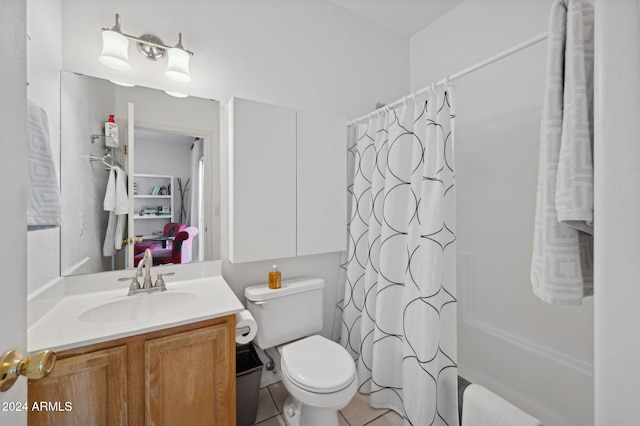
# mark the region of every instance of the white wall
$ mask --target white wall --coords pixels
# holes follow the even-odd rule
[[[60,140],[60,72],[62,61],[61,33],[62,29],[61,0],[27,0],[27,33],[30,39],[27,44],[27,78],[29,82],[27,97],[45,110],[48,118],[50,138],[58,175],[60,170],[59,156]],[[50,228],[42,230],[31,231],[27,233],[28,257],[28,265],[38,265],[28,269],[28,293],[30,294],[36,290],[60,275],[60,228]]]
[[[168,135],[156,141],[152,134],[146,132],[141,136],[136,135],[136,173],[151,174],[167,174],[175,177],[179,177],[184,181],[191,177],[192,168],[191,165],[191,147],[194,137],[185,137],[181,135],[174,135],[172,140]],[[175,190],[177,191],[177,181]]]
[[[61,274],[66,275],[107,271],[111,269],[111,258],[103,256],[102,252],[109,214],[103,209],[103,204],[109,172],[101,161],[90,161],[89,156],[102,157],[105,153],[104,139],[97,139],[92,144],[90,136],[94,134],[103,134],[104,123],[109,115],[115,110],[115,92],[113,83],[96,79],[88,79],[75,74],[63,73],[61,77],[61,136],[64,141],[60,146],[61,160],[61,202],[62,219],[60,234]]]
[[[65,69],[89,75],[129,81],[149,87],[168,89],[227,102],[232,96],[236,96],[314,111],[325,111],[349,118],[371,110],[377,101],[389,101],[403,94],[408,86],[408,48],[405,39],[385,31],[324,0],[289,1],[285,0],[235,0],[193,1],[183,4],[173,0],[109,1],[63,0],[63,64]],[[97,61],[101,48],[101,28],[114,26],[116,12],[120,14],[123,32],[135,35],[151,32],[170,45],[176,44],[178,31],[183,33],[183,46],[195,53],[191,61],[192,83],[185,85],[170,82],[162,75],[167,62],[154,63],[146,60],[130,47],[131,72],[118,72],[104,66]],[[380,61],[379,52],[385,52],[386,60]]]
[[[169,175],[174,177],[172,191],[174,203],[174,209],[173,213],[175,222],[179,222],[180,202],[180,193],[177,179],[180,178],[184,185],[191,176],[192,167],[191,160],[191,144],[195,138],[178,135],[172,135],[173,139],[165,134],[160,138],[153,138],[159,133],[141,132],[136,132],[135,147],[135,173],[144,174]],[[135,224],[135,235],[148,235],[154,232],[162,232],[169,219],[162,220],[137,220]],[[143,199],[133,209],[137,210],[143,206],[155,205],[155,200]],[[189,189],[185,196],[185,207],[189,212],[189,198],[192,193],[193,184],[189,183]],[[163,205],[169,205],[169,199],[156,204]],[[189,224],[189,216],[181,222]],[[140,195],[147,194],[141,191]],[[197,226],[197,222],[192,225]],[[196,258],[194,251],[194,260]]]
[[[532,294],[529,278],[536,193],[539,132],[546,59],[546,41],[456,81],[456,146],[459,331],[459,373],[472,381],[479,382],[542,420],[545,425],[593,425],[593,299],[587,299],[581,307],[552,306],[544,303]],[[552,1],[467,0],[410,40],[411,90],[416,90],[545,31]]]
[[[353,118],[374,109],[375,103],[393,101],[408,90],[409,57],[407,40],[383,30],[324,0],[290,1],[224,0],[181,3],[169,0],[111,1],[63,0],[63,69],[98,77],[129,81],[145,86],[178,91],[201,97],[219,99],[224,102],[235,96],[313,111],[319,111],[346,118]],[[113,26],[115,12],[121,14],[123,31],[130,34],[154,33],[170,44],[176,43],[177,32],[182,31],[184,47],[195,52],[191,62],[192,83],[182,86],[163,77],[164,63],[148,63],[130,47],[130,58],[133,68],[128,74],[103,67],[97,60],[101,47],[100,28]],[[340,254],[331,254],[278,260],[284,279],[308,275],[324,277],[328,284],[325,296],[325,335],[331,335]],[[223,275],[243,301],[243,287],[265,281],[273,261],[235,265],[223,263]],[[386,60],[380,61],[380,52],[385,52]]]
[[[638,143],[640,132],[640,96],[640,8],[636,0],[596,0],[596,101],[596,122],[595,149],[595,247],[595,340],[596,344],[595,361],[595,422],[598,426],[639,424],[640,419],[640,390],[637,385],[640,378],[640,340],[637,336],[640,319],[638,278],[640,271],[640,147]]]

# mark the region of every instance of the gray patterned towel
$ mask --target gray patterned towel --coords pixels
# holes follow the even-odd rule
[[[584,0],[557,0],[552,7],[549,26],[545,98],[542,115],[537,201],[531,276],[534,293],[544,301],[550,303],[580,305],[583,297],[593,294],[593,79],[593,7]]]
[[[28,190],[27,213],[27,226],[31,229],[60,226],[61,221],[60,196],[59,185],[50,143],[47,114],[44,109],[29,101],[28,106]]]

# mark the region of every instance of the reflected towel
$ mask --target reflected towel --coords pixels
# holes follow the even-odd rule
[[[115,211],[116,199],[116,195],[115,191],[116,186],[115,181],[116,172],[114,166],[110,169],[103,205],[103,209],[106,211]]]
[[[593,7],[583,0],[562,0],[556,0],[552,7],[549,26],[545,97],[542,114],[538,185],[531,277],[533,292],[545,302],[563,304],[581,304],[582,297],[593,295],[593,180]]]
[[[48,121],[45,110],[28,100],[28,191],[27,214],[27,224],[31,229],[43,227],[53,227],[60,226],[61,220],[60,194],[59,185],[50,143]]]
[[[125,233],[127,219],[127,215],[129,208],[129,198],[127,192],[127,176],[125,172],[117,167],[112,167],[110,173],[108,181],[103,205],[105,211],[109,211],[109,216],[107,229],[103,246],[103,256],[109,256],[113,255],[122,248],[122,243]]]
[[[108,223],[103,246],[103,256],[107,257],[110,256],[115,255],[117,251],[115,247],[116,232],[117,224],[117,219],[118,217],[112,210],[109,214]]]
[[[542,426],[541,422],[512,404],[498,396],[482,386],[477,384],[469,384],[464,391],[464,402],[462,410],[461,426]]]
[[[122,243],[125,233],[127,218],[127,214],[129,210],[129,200],[126,187],[127,187],[127,176],[125,172],[115,166],[116,172],[116,200],[115,213],[118,217],[116,229],[116,233],[115,246],[116,250],[120,250],[122,247]]]

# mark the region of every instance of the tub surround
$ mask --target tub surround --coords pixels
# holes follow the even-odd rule
[[[240,312],[244,308],[220,273],[220,261],[204,263],[195,268],[165,267],[151,269],[154,277],[159,273],[176,272],[175,276],[166,278],[167,291],[163,293],[127,296],[129,282],[119,282],[118,279],[133,276],[133,271],[120,271],[81,277],[67,277],[53,282],[51,286],[29,299],[30,325],[28,332],[28,351],[35,351],[48,348],[63,350],[191,323],[220,317]],[[108,319],[112,312],[113,320]]]

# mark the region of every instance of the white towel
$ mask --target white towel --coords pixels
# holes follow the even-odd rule
[[[109,214],[108,223],[103,246],[103,256],[107,257],[110,256],[115,255],[117,251],[115,247],[116,232],[118,216],[112,211]]]
[[[47,115],[44,109],[29,101],[28,106],[28,189],[27,222],[28,227],[51,227],[60,226],[61,220],[61,213],[59,184],[55,168],[50,141]]]
[[[582,304],[582,298],[593,294],[593,162],[592,158],[593,140],[593,7],[583,0],[562,0],[556,0],[552,7],[549,26],[545,98],[542,115],[537,201],[531,276],[533,292],[545,302],[563,304]]]
[[[121,169],[117,167],[113,167],[116,171],[115,206],[115,213],[118,215],[126,215],[129,210],[129,198],[127,192],[127,176],[125,172]]]
[[[115,168],[112,167],[110,170],[103,204],[103,209],[106,211],[115,211],[116,201],[116,186],[115,179],[116,173]]]
[[[129,210],[129,200],[127,192],[127,177],[124,171],[116,167],[116,202],[115,213],[118,217],[116,229],[116,233],[115,246],[116,250],[120,250],[122,247],[122,243],[125,233],[127,218],[127,214]]]
[[[542,426],[541,422],[527,413],[478,384],[470,384],[465,390],[463,396],[463,401],[461,425],[464,426]]]
[[[122,243],[125,233],[129,203],[129,198],[127,192],[126,186],[127,177],[125,172],[117,167],[112,167],[109,176],[103,204],[105,211],[109,211],[109,216],[107,229],[103,246],[103,256],[109,256],[113,255],[122,248]]]

